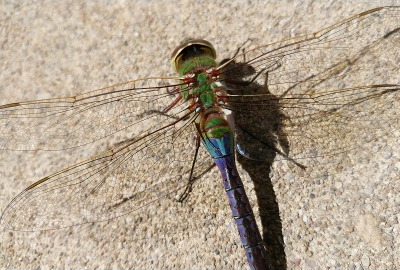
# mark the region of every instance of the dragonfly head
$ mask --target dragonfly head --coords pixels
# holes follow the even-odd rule
[[[181,68],[183,63],[196,57],[206,57],[215,62],[216,57],[216,53],[215,49],[211,43],[207,41],[202,39],[198,39],[188,38],[183,41],[173,52],[171,55],[171,64],[174,70],[182,75]]]

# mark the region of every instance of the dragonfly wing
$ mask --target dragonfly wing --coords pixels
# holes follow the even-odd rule
[[[301,159],[332,155],[365,147],[367,143],[386,137],[395,137],[400,135],[400,111],[395,109],[400,101],[400,85],[393,84],[358,87],[327,92],[323,92],[310,96],[306,95],[287,98],[272,98],[268,101],[264,99],[265,103],[257,104],[253,99],[253,106],[246,106],[247,111],[233,110],[233,113],[237,127],[238,149],[239,153],[249,158],[257,160],[273,160],[277,155],[279,159],[290,159],[299,161]]]
[[[141,133],[138,126],[146,127],[146,123],[150,124],[155,122],[164,123],[173,120],[174,113],[182,113],[184,108],[180,107],[166,114],[160,113],[177,98],[178,92],[173,93],[169,91],[177,87],[178,81],[174,78],[147,78],[120,84],[71,97],[49,99],[15,103],[0,106],[0,125],[2,129],[0,136],[0,149],[15,150],[58,150],[76,147],[96,141],[124,130],[128,134],[137,135]]]
[[[29,231],[54,229],[92,222],[105,221],[141,209],[152,202],[160,199],[169,195],[178,195],[177,191],[187,185],[196,146],[196,130],[191,122],[179,121],[174,125],[153,127],[149,134],[136,140],[129,140],[114,149],[98,155],[46,177],[28,187],[16,197],[12,201],[6,208],[1,218],[1,224],[6,227],[15,230]],[[200,149],[194,176],[199,175],[202,171],[211,161],[206,158],[207,153],[204,149]]]
[[[294,94],[304,94],[313,86],[326,82],[334,89],[346,87],[342,81],[342,77],[349,77],[349,74],[356,74],[358,80],[363,79],[363,86],[371,81],[375,83],[386,83],[393,78],[386,73],[378,70],[382,68],[383,62],[385,70],[390,69],[392,75],[397,70],[399,61],[400,7],[382,7],[367,11],[317,32],[307,35],[293,38],[247,50],[242,54],[237,55],[233,60],[236,65],[231,65],[223,69],[222,74],[223,80],[229,79],[230,81],[237,79],[248,81],[255,79],[260,84],[264,84],[264,76],[258,75],[268,73],[268,83],[269,89],[273,94],[283,95],[287,93]],[[327,90],[322,84],[319,89]]]
[[[271,159],[276,155],[286,158],[298,159],[333,154],[361,147],[369,141],[387,135],[396,136],[400,126],[398,110],[391,110],[399,100],[400,60],[400,7],[384,7],[368,11],[308,36],[300,37],[260,47],[237,56],[230,64],[222,68],[221,80],[228,86],[228,92],[225,107],[232,110],[238,127],[237,138],[239,152],[250,158],[266,160]],[[252,82],[251,86],[243,86],[245,82]],[[240,58],[250,60],[239,63]]]

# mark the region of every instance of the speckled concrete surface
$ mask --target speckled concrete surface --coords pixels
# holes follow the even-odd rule
[[[255,44],[263,44],[319,30],[347,17],[378,6],[391,4],[392,1],[212,1],[96,1],[84,3],[77,1],[46,1],[24,2],[2,1],[0,5],[0,104],[26,100],[70,95],[141,77],[173,75],[168,59],[171,52],[184,37],[202,37],[212,42],[222,59],[233,55],[238,47],[251,38]],[[398,134],[384,141],[366,146],[366,152],[349,154],[348,162],[336,168],[315,167],[310,174],[327,176],[311,178],[279,162],[273,164],[271,181],[280,213],[268,222],[280,224],[276,233],[266,241],[277,247],[274,253],[275,265],[293,269],[398,269],[400,265],[399,175],[400,161]],[[0,269],[248,269],[217,171],[213,169],[201,178],[187,202],[181,205],[168,198],[143,212],[136,212],[112,221],[45,232],[14,232],[0,228]],[[4,209],[8,202],[29,184],[38,179],[94,153],[82,150],[81,152],[41,153],[0,152],[0,210]],[[251,201],[256,205],[256,190],[248,174],[241,170]],[[363,162],[365,155],[373,157],[371,162]]]

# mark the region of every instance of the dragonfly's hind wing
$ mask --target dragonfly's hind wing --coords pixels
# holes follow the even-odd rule
[[[196,148],[196,130],[190,122],[175,120],[177,124],[162,126],[154,126],[148,130],[148,134],[140,138],[129,140],[112,150],[105,152],[46,177],[29,186],[16,197],[12,201],[6,208],[1,217],[1,224],[9,229],[28,231],[54,229],[92,222],[105,221],[141,209],[154,201],[170,195],[173,197],[179,195],[179,189],[184,188],[188,183],[193,158]],[[202,173],[202,169],[209,166],[206,152],[201,147],[194,173],[194,177]]]
[[[241,101],[234,102],[226,105],[226,108],[231,109],[236,123],[236,135],[238,152],[248,158],[256,160],[267,160],[272,161],[276,157],[280,159],[287,159],[301,163],[300,159],[312,158],[333,155],[357,149],[364,148],[367,143],[383,138],[400,136],[400,111],[396,109],[400,100],[400,84],[382,84],[378,85],[368,85],[303,95],[288,95],[284,98],[278,98],[273,95],[264,95],[262,99],[258,96],[250,97],[241,97]]]
[[[287,117],[282,121],[282,134],[289,140],[290,156],[296,160],[334,155],[352,150],[364,149],[368,143],[389,138],[397,138],[400,134],[400,111],[395,109],[400,101],[400,84],[382,84],[334,90],[315,94],[305,97],[286,99],[280,100],[282,110]]]

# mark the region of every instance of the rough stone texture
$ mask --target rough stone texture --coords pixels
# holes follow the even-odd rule
[[[84,3],[76,1],[46,1],[24,2],[4,1],[0,2],[0,104],[20,101],[70,95],[141,77],[173,75],[169,65],[169,55],[184,37],[202,37],[212,42],[222,59],[233,55],[238,47],[251,38],[255,44],[263,44],[319,30],[352,15],[392,2],[393,1],[360,1],[198,1],[96,1]],[[278,162],[273,165],[271,181],[279,209],[279,216],[268,222],[277,223],[282,220],[282,228],[268,240],[278,252],[272,250],[274,260],[284,262],[288,269],[395,269],[400,267],[399,181],[400,157],[398,137],[392,136],[382,147],[373,145],[366,147],[366,152],[350,154],[349,163],[333,168],[315,167],[321,173],[327,171],[327,178],[309,178],[297,173],[297,169]],[[0,269],[248,269],[217,170],[213,169],[201,178],[187,202],[181,205],[170,199],[163,200],[147,209],[107,222],[43,232],[19,232],[0,229]],[[4,208],[13,197],[34,181],[95,152],[81,150],[77,151],[40,153],[0,152],[0,210]],[[241,170],[249,196],[256,206],[256,190],[248,174]],[[283,238],[284,246],[280,243],[279,234]],[[358,160],[371,160],[363,163]]]

